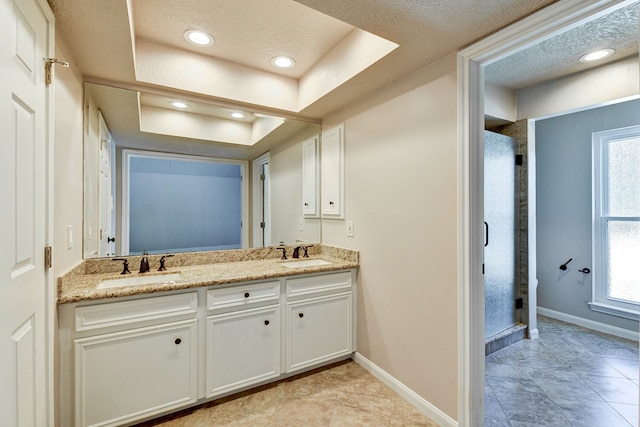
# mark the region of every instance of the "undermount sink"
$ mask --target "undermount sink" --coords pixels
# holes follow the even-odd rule
[[[181,273],[177,272],[177,273],[164,274],[160,275],[140,275],[108,279],[103,280],[98,284],[97,289],[106,289],[130,286],[149,285],[163,285],[172,284],[181,279]]]
[[[332,264],[333,262],[322,259],[307,259],[305,260],[291,261],[283,262],[280,264],[288,268],[299,268],[319,266]]]

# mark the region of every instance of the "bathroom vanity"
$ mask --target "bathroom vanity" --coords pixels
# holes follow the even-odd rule
[[[322,253],[301,260],[255,259],[192,265],[176,265],[165,272],[143,276],[146,283],[131,285],[139,275],[135,273],[122,281],[118,272],[81,274],[77,271],[59,279],[60,376],[61,426],[111,426],[132,424],[263,384],[349,357],[355,349],[355,332],[357,252],[351,254],[344,259]],[[255,258],[255,250],[232,251],[245,252]]]

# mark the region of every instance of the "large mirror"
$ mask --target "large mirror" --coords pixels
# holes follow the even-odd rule
[[[145,92],[85,82],[84,129],[84,220],[83,241],[85,258],[139,254],[143,251],[158,253],[229,249],[320,242],[320,220],[305,212],[303,200],[303,150],[311,141],[319,145],[320,124],[273,116],[227,105],[221,105],[159,93]],[[305,154],[308,176],[309,157]],[[175,100],[187,105],[175,104]]]

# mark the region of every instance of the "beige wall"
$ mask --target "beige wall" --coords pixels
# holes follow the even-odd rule
[[[456,55],[453,54],[383,91],[357,106],[328,118],[322,127],[329,128],[341,122],[345,122],[345,219],[354,221],[355,237],[346,237],[345,220],[323,220],[322,243],[360,250],[361,265],[358,282],[358,332],[357,351],[452,418],[458,419],[458,400],[457,203],[458,170],[457,155],[457,92]]]
[[[53,262],[56,277],[76,264],[82,259],[83,169],[83,110],[82,106],[83,88],[81,76],[78,76],[69,52],[62,38],[57,33],[56,38],[56,57],[60,58],[71,63],[71,68],[64,68],[57,66],[55,70],[54,97],[55,110],[54,137],[54,229]],[[66,230],[68,225],[73,226],[73,247],[68,250],[67,245]]]

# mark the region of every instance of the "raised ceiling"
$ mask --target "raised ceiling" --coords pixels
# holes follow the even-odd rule
[[[445,56],[556,1],[550,0],[340,0],[49,0],[56,16],[57,28],[71,50],[73,66],[81,71],[87,81],[140,88],[156,95],[170,93],[188,99],[198,114],[216,116],[205,104],[224,103],[223,113],[234,108],[317,122],[328,115],[347,106]],[[616,47],[616,54],[607,60],[613,61],[638,52],[638,2],[622,2],[619,10],[588,23],[578,24],[564,32],[485,67],[486,80],[515,90],[595,66],[578,62],[580,56],[593,47]],[[251,148],[244,141],[234,146],[219,139],[192,135],[185,144],[196,144],[200,141],[215,141],[221,156],[250,158],[269,144]],[[118,114],[122,111],[140,112],[140,103],[121,108],[111,104],[112,115],[132,132],[143,120],[139,114]],[[188,29],[201,29],[215,37],[215,44],[205,48],[195,47],[184,41],[183,32]],[[298,64],[292,70],[276,70],[270,66],[271,57],[283,54],[293,56]],[[126,137],[141,144],[155,135],[151,128],[146,135],[131,133]],[[269,138],[289,132],[293,122],[287,121]],[[157,108],[167,104],[172,97],[148,99]],[[121,101],[138,102],[145,96],[123,96]],[[114,118],[109,126],[120,127]]]
[[[50,0],[60,32],[66,40],[79,67],[89,80],[102,80],[169,89],[206,99],[234,102],[262,109],[319,119],[481,38],[550,4],[556,0],[433,0],[429,1],[409,0],[233,0],[135,0]],[[215,39],[215,45],[200,51],[185,43],[182,32],[189,28],[201,28],[211,33]],[[300,65],[287,72],[272,72],[264,59],[280,53],[290,54]],[[235,77],[237,84],[220,81],[229,76]]]

